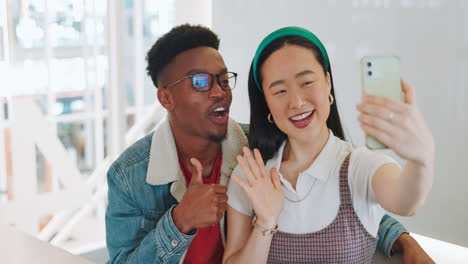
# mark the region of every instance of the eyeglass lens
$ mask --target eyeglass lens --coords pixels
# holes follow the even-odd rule
[[[209,74],[203,73],[197,73],[199,74],[194,74],[192,78],[192,84],[195,89],[199,91],[207,91],[211,89],[213,76]],[[230,90],[234,88],[236,81],[235,75],[232,73],[227,73],[218,76],[219,83],[222,89],[225,90]]]

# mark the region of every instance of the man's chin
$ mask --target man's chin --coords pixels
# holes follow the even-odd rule
[[[210,141],[217,143],[220,143],[224,141],[225,140],[227,136],[227,132],[221,135],[209,135],[208,138]]]

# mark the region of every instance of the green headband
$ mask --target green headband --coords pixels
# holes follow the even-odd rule
[[[263,93],[261,86],[259,82],[258,73],[258,62],[260,55],[267,46],[271,44],[275,40],[287,36],[298,36],[303,37],[309,40],[315,44],[319,49],[324,59],[326,71],[329,71],[329,64],[330,66],[328,55],[325,48],[319,39],[311,32],[303,28],[297,27],[284,27],[273,32],[263,39],[256,51],[253,61],[253,74],[255,82],[259,90]]]

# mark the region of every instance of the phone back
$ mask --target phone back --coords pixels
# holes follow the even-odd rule
[[[403,101],[403,95],[400,82],[400,63],[398,57],[390,56],[366,56],[361,59],[361,76],[363,93],[383,96],[398,101]],[[371,149],[380,149],[387,147],[371,136],[366,136],[366,145]]]

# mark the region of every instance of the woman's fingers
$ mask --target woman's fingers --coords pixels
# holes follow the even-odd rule
[[[405,116],[405,114],[401,111],[393,111],[389,108],[377,105],[369,104],[360,104],[362,105],[358,105],[357,109],[361,112],[361,116],[368,116],[377,117],[386,121],[394,123],[399,120],[401,120],[401,116]]]
[[[268,176],[268,172],[266,168],[262,157],[260,152],[256,147],[254,150],[254,154],[255,160],[263,176],[266,177]]]
[[[237,158],[238,164],[241,166],[242,170],[246,176],[247,180],[252,184],[253,183],[257,180],[255,176],[250,169],[249,165],[247,163],[242,156],[238,155]]]
[[[416,101],[415,88],[401,79],[401,86],[404,97],[404,101],[400,102],[380,96],[372,95],[364,95],[362,102],[356,107],[360,112],[359,121],[362,128],[366,134],[374,137],[390,148],[403,158],[423,163],[427,160],[432,160],[435,146],[433,137],[420,111]]]
[[[384,117],[379,115],[361,114],[358,118],[362,125],[365,125],[373,127],[382,130],[386,131],[390,135],[394,134],[399,130],[401,126],[399,123],[399,116],[394,115],[390,118],[388,117]]]
[[[382,129],[391,135],[401,130],[407,130],[411,127],[418,125],[413,121],[415,111],[417,110],[415,105],[411,106],[403,103],[399,104],[400,108],[399,110],[395,110],[398,105],[397,103],[392,106],[382,105],[366,102],[364,102],[357,106],[357,108],[361,113],[358,119],[363,124],[369,125],[375,128]]]
[[[239,164],[244,172],[248,180],[248,184],[244,181],[241,182],[241,179],[237,176],[233,175],[234,180],[240,184],[245,190],[249,189],[251,194],[254,195],[259,192],[261,193],[265,192],[268,193],[275,190],[282,187],[281,186],[278,170],[274,167],[269,173],[264,164],[264,162],[260,152],[257,148],[253,150],[253,154],[246,146],[243,150],[244,154],[244,158],[239,156],[237,157]]]
[[[412,105],[414,104],[416,100],[414,99],[416,98],[415,94],[415,90],[413,86],[401,79],[401,84],[402,90],[405,96],[405,103]]]
[[[271,180],[276,190],[277,189],[281,188],[281,183],[278,171],[276,168],[273,168],[270,170]]]
[[[265,176],[263,175],[257,163],[252,155],[252,153],[249,148],[245,147],[243,149],[245,160],[246,158],[249,167],[252,173],[255,177],[257,180]]]
[[[410,106],[402,102],[397,101],[392,99],[374,95],[364,95],[361,103],[357,105],[357,109],[362,112],[367,113],[373,113],[382,109],[385,109],[390,112],[403,114],[409,110]]]
[[[367,135],[371,136],[375,138],[388,147],[392,148],[393,142],[392,137],[391,135],[387,133],[387,131],[376,128],[366,124],[362,124],[361,126],[365,133]]]

